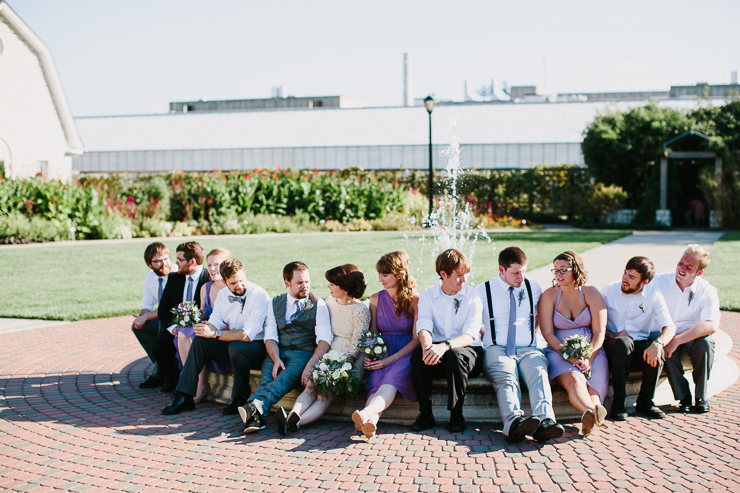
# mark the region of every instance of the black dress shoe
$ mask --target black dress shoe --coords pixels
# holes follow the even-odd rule
[[[179,382],[179,379],[167,378],[164,382],[160,390],[161,392],[165,392],[166,393],[175,391]]]
[[[173,401],[170,405],[162,409],[161,414],[166,415],[171,415],[178,414],[184,411],[191,411],[195,409],[195,406],[193,396],[177,392]]]
[[[652,402],[648,402],[644,403],[638,402],[636,405],[636,412],[645,416],[651,419],[661,419],[666,417],[666,414],[659,408],[653,405]]]
[[[149,389],[158,387],[164,385],[164,380],[150,375],[147,379],[140,383],[138,387],[141,389]]]
[[[287,435],[288,431],[287,419],[287,415],[285,410],[281,405],[277,410],[276,414],[276,418],[278,426],[277,430],[280,435],[285,436]]]
[[[625,405],[624,400],[619,400],[619,401],[615,399],[612,405],[610,416],[614,421],[626,421],[628,417],[627,411]]]
[[[287,424],[290,433],[294,433],[298,431],[300,427],[300,415],[294,411],[289,417],[288,415]]]
[[[458,433],[462,432],[466,430],[466,423],[461,411],[459,412],[453,410],[450,417],[450,421],[448,426],[448,430],[452,433]]]
[[[553,420],[549,418],[543,420],[532,436],[537,441],[545,441],[562,437],[564,433],[564,427]]]
[[[697,398],[693,410],[696,413],[706,413],[710,411],[710,407],[708,403],[707,399],[703,399]]]
[[[432,428],[436,425],[435,419],[432,413],[422,413],[420,412],[412,426],[412,431],[423,431]]]
[[[519,443],[524,439],[526,435],[531,435],[537,431],[540,425],[540,419],[534,416],[527,418],[520,416],[511,424],[507,438],[510,444]]]
[[[240,398],[232,401],[231,403],[222,410],[222,414],[226,416],[227,415],[235,415],[239,414],[238,407],[245,405],[248,400]]]
[[[692,408],[692,402],[691,404],[692,399],[690,395],[686,397],[682,399],[681,399],[678,405],[678,412],[684,413],[688,413],[691,412]]]

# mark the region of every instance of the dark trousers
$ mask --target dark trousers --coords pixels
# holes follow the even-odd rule
[[[161,330],[155,339],[152,345],[152,355],[159,368],[159,377],[168,380],[176,380],[179,376],[179,366],[176,357],[176,348],[174,344],[174,336],[165,330]]]
[[[659,362],[657,366],[653,367],[644,361],[644,352],[661,333],[651,333],[647,340],[635,341],[628,337],[621,337],[605,340],[604,347],[611,373],[611,378],[610,382],[613,388],[615,401],[620,400],[624,401],[626,394],[626,381],[628,376],[633,369],[642,369],[643,375],[641,387],[638,396],[638,402],[643,402],[652,406],[652,402],[654,395],[663,366],[663,361]]]
[[[469,347],[454,348],[446,352],[439,363],[435,365],[428,365],[423,362],[423,351],[421,347],[417,347],[412,354],[411,362],[412,366],[412,382],[418,399],[420,412],[427,414],[432,414],[432,404],[433,378],[447,378],[448,392],[448,400],[447,409],[461,411],[464,400],[468,379],[476,377],[482,372],[484,353],[481,347]]]
[[[678,401],[690,396],[690,390],[689,385],[685,377],[681,356],[684,352],[689,356],[693,369],[692,375],[695,385],[695,399],[707,399],[707,382],[710,375],[714,358],[715,346],[712,336],[708,335],[680,345],[666,361],[665,368],[674,396]]]
[[[195,337],[192,344],[184,365],[177,388],[178,392],[194,396],[196,395],[198,380],[199,375],[208,360],[212,360],[223,366],[231,365],[233,373],[232,401],[246,401],[251,394],[250,379],[250,373],[252,369],[260,368],[266,354],[264,342],[260,341],[247,342],[241,341],[225,341],[209,338]]]
[[[153,355],[152,348],[159,331],[159,323],[157,318],[146,322],[141,329],[132,328],[133,333],[151,361],[157,363]],[[155,368],[151,375],[156,378],[161,378],[159,375],[158,365],[155,365]]]

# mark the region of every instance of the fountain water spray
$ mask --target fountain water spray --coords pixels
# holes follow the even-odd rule
[[[463,171],[461,164],[461,150],[457,138],[456,120],[452,119],[450,123],[450,143],[442,153],[446,159],[446,176],[447,187],[445,193],[439,200],[439,205],[427,220],[430,229],[423,231],[404,234],[409,247],[416,245],[408,252],[410,256],[417,259],[416,277],[422,278],[428,270],[424,268],[431,258],[432,265],[431,272],[435,273],[434,260],[444,250],[452,248],[462,251],[473,263],[477,242],[484,239],[489,245],[493,242],[481,226],[472,227],[473,219],[469,204],[458,195],[458,179]],[[468,283],[473,285],[473,272],[471,272]]]

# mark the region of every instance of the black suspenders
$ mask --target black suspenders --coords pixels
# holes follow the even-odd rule
[[[490,281],[486,281],[485,285],[488,302],[489,320],[493,345],[496,345],[495,323],[493,311],[493,307],[490,283]],[[535,335],[533,300],[531,286],[529,280],[525,278],[524,280],[529,300],[530,308],[530,317],[531,339],[530,345],[534,345]]]

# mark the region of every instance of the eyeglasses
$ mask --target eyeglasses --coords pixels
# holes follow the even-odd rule
[[[563,270],[553,269],[551,269],[551,272],[556,275],[561,274],[559,275],[563,275],[573,270],[573,268],[567,268]]]

